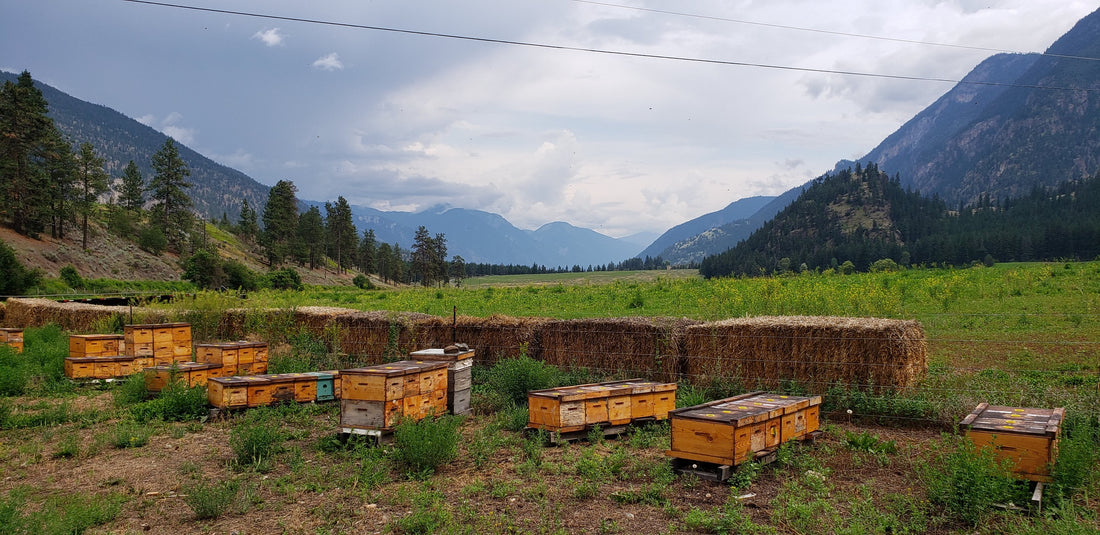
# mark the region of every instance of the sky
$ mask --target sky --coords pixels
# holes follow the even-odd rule
[[[859,158],[954,85],[948,82],[843,74],[836,72],[957,80],[997,51],[1041,52],[1097,6],[1080,0],[676,0],[322,0],[174,0],[173,4],[269,16],[264,17],[113,0],[0,0],[0,69],[32,76],[80,99],[113,108],[266,185],[291,179],[301,199],[329,202],[337,198],[383,210],[418,211],[441,205],[495,212],[526,230],[559,220],[616,237],[664,230],[752,195],[776,195],[831,170],[838,160]]]

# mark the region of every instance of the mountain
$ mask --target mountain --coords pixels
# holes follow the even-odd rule
[[[731,203],[721,210],[709,213],[675,226],[668,230],[643,250],[640,256],[663,257],[666,250],[679,242],[734,221],[744,220],[752,216],[775,197],[756,196],[741,199]]]
[[[1036,185],[1049,186],[1090,176],[1100,170],[1100,61],[1091,58],[1100,57],[1100,9],[1084,18],[1042,54],[997,54],[978,65],[961,83],[905,124],[859,161],[875,163],[883,172],[900,177],[902,186],[913,188],[926,195],[938,195],[952,205],[975,202],[986,195],[995,200],[1025,195]],[[846,168],[852,162],[841,162],[836,169]]]
[[[501,216],[482,211],[444,207],[433,207],[420,212],[386,212],[362,206],[352,206],[354,222],[360,232],[373,228],[379,242],[400,244],[405,250],[412,246],[416,229],[423,225],[433,234],[445,234],[449,255],[461,255],[467,262],[526,265],[537,264],[553,268],[577,265],[584,266],[617,262],[633,257],[644,245],[632,240],[620,240],[564,223],[552,223],[534,231],[518,229]],[[129,160],[134,160],[148,182],[152,176],[151,159],[167,139],[165,135],[112,109],[80,100],[37,80],[36,83],[49,104],[49,114],[61,132],[76,144],[89,141],[105,161],[105,169],[117,178]],[[215,162],[177,142],[180,155],[191,171],[190,181],[193,185],[189,192],[196,210],[206,218],[219,218],[224,214],[232,221],[238,220],[241,201],[245,198],[261,214],[270,188],[238,171]],[[300,199],[302,212],[310,206],[318,206],[324,215],[323,202]],[[0,82],[17,80],[17,74],[0,71]]]

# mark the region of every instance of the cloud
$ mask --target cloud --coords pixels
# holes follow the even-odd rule
[[[341,70],[345,67],[340,60],[337,53],[334,52],[315,60],[312,65],[313,68],[329,71]]]
[[[251,38],[261,40],[266,46],[271,47],[283,45],[285,36],[280,33],[280,28],[274,28],[258,31]]]

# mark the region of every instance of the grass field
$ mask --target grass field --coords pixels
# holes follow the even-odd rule
[[[642,427],[625,436],[548,448],[518,431],[526,421],[525,410],[500,401],[515,370],[475,369],[475,413],[456,427],[444,423],[409,432],[403,442],[379,448],[337,440],[338,405],[296,405],[246,411],[217,422],[202,422],[201,398],[182,391],[149,402],[138,382],[95,387],[74,385],[60,375],[67,334],[54,327],[29,330],[23,355],[0,349],[0,533],[518,533],[1096,533],[1100,528],[1100,477],[1096,476],[1100,438],[1100,262],[916,270],[888,273],[704,281],[692,272],[587,273],[472,279],[459,288],[388,290],[312,287],[301,293],[256,292],[243,301],[235,295],[203,294],[193,303],[212,313],[234,307],[332,306],[438,314],[537,316],[552,318],[660,316],[709,320],[758,315],[839,315],[918,319],[924,326],[930,349],[930,370],[920,387],[900,394],[872,395],[855,386],[826,394],[825,436],[812,449],[784,449],[777,464],[743,466],[729,484],[715,485],[672,473],[663,453],[668,447],[668,426]],[[1056,484],[1049,486],[1044,513],[1030,516],[993,507],[992,502],[1024,503],[1026,488],[999,477],[997,468],[942,431],[979,400],[1021,406],[1066,406],[1068,412]],[[324,344],[289,329],[273,342],[272,366],[323,357]],[[417,445],[455,441],[453,458],[443,459],[433,472],[409,468]],[[737,391],[737,386],[717,384],[706,390],[681,385],[680,401],[714,399]],[[519,370],[563,385],[579,379],[558,370]]]

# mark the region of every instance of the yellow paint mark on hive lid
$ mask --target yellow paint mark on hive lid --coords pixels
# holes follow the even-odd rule
[[[736,408],[740,409],[747,409],[750,407],[741,405]]]
[[[1000,427],[1007,429],[1013,429],[1016,427],[1012,425],[1005,425]]]
[[[722,413],[725,414],[732,414],[732,411],[727,410],[723,410]]]
[[[718,415],[711,413],[706,413],[708,414],[704,414],[704,416],[711,417],[715,417]]]

